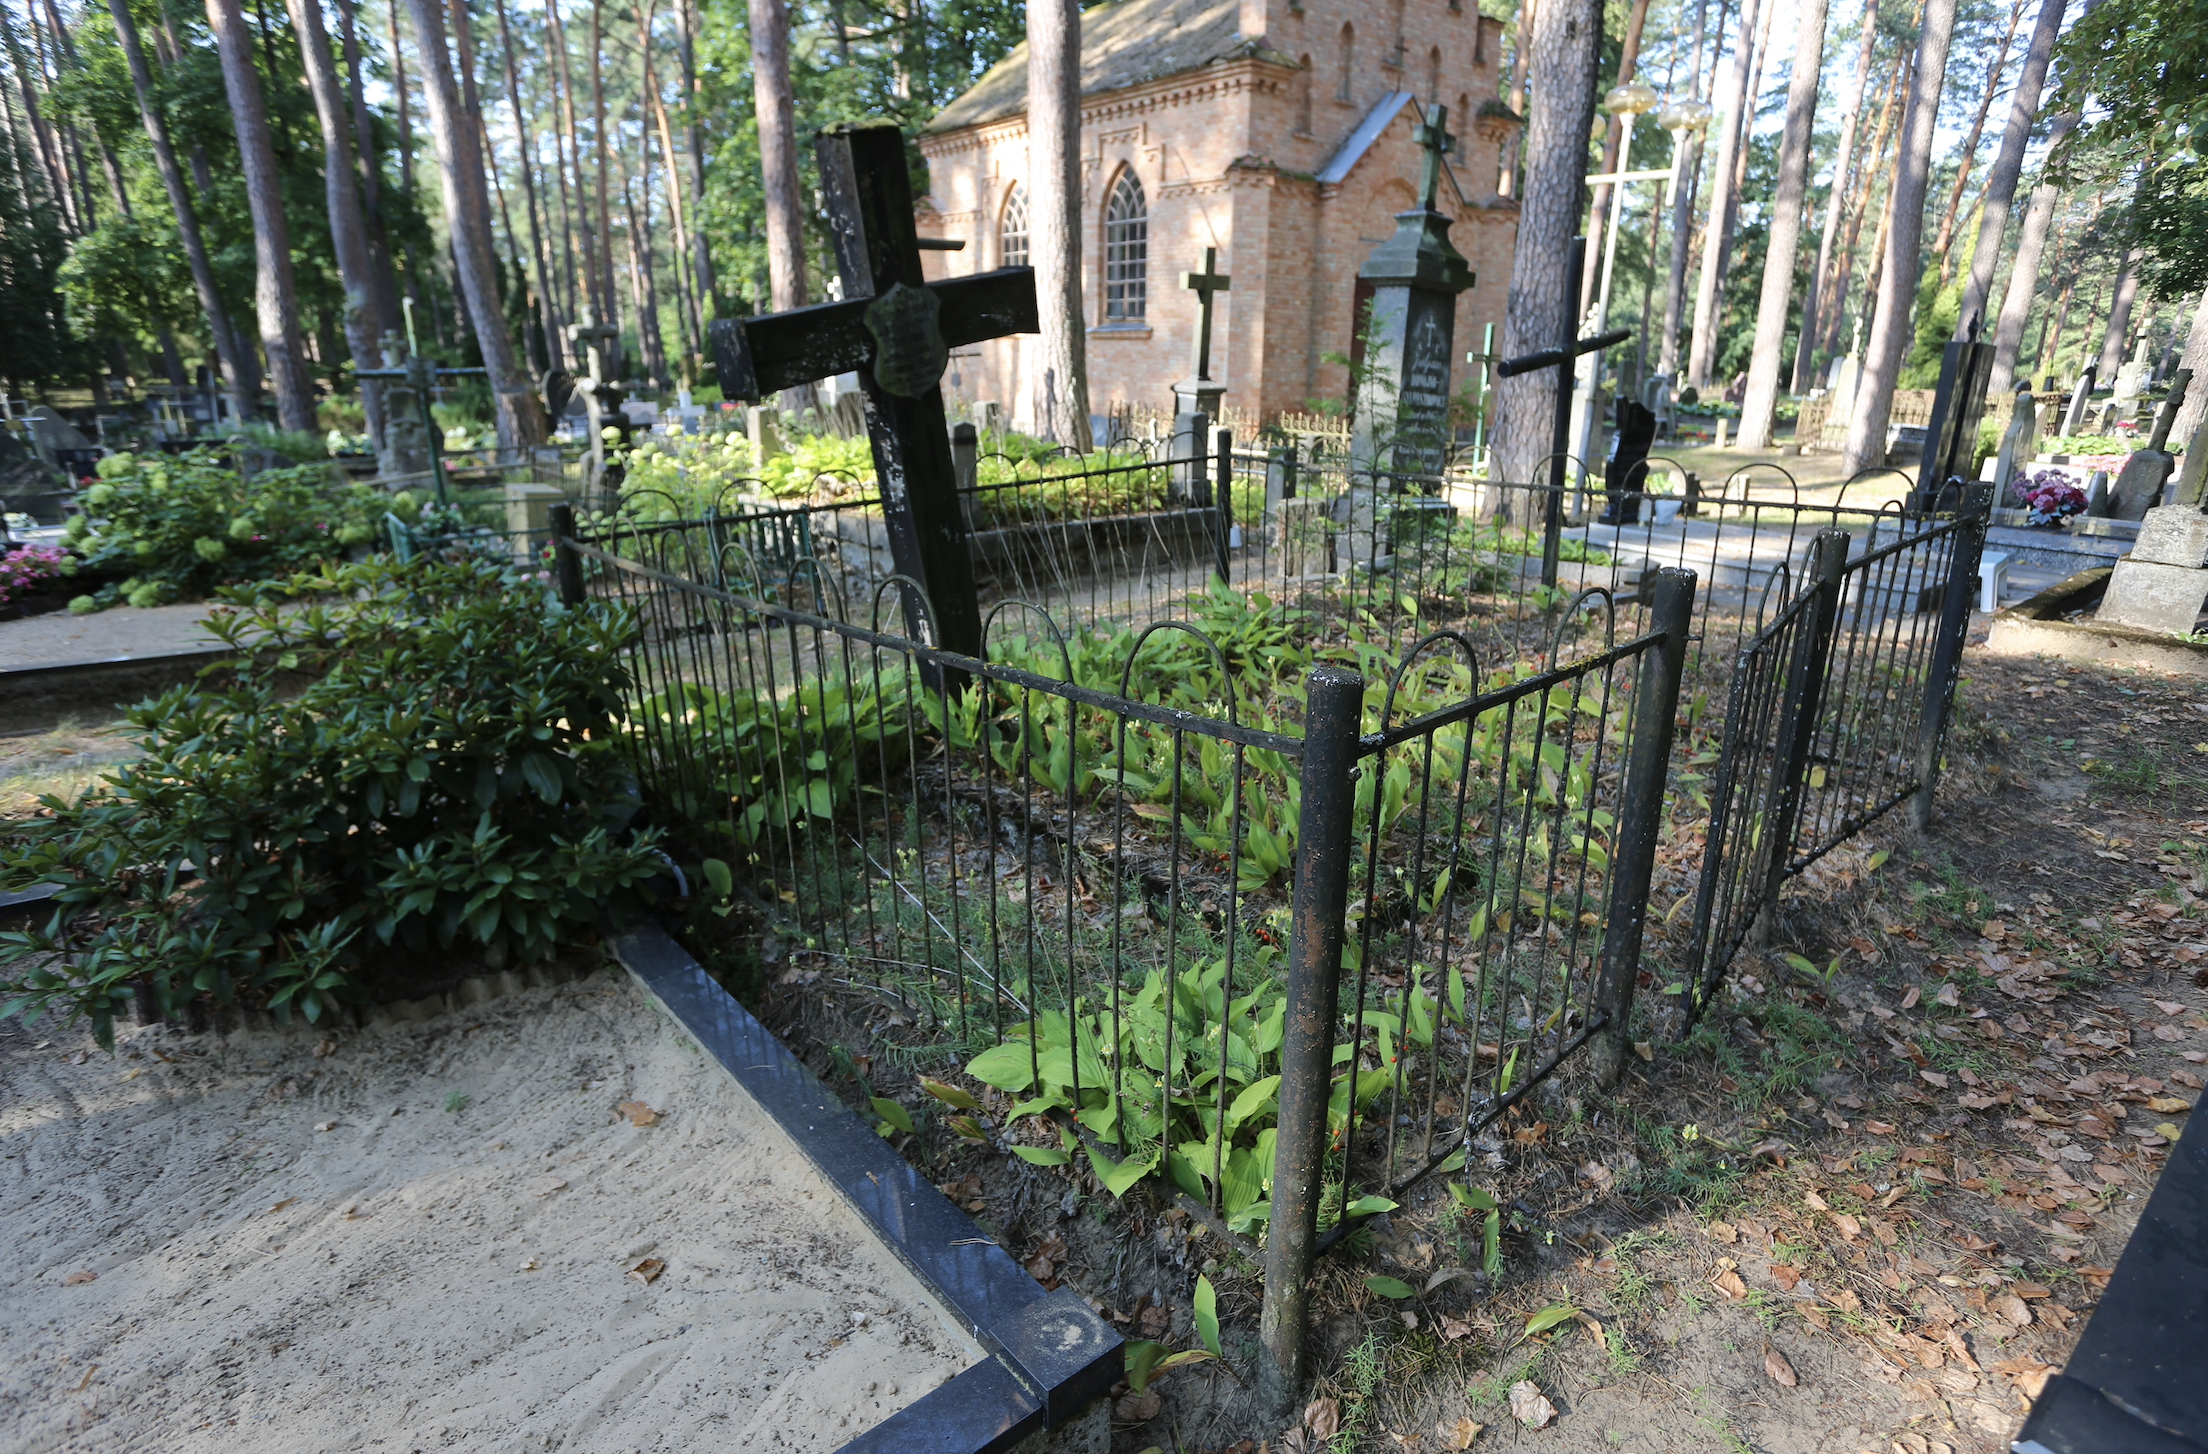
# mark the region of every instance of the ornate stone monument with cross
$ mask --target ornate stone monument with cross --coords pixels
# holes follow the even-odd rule
[[[1211,379],[1210,370],[1214,294],[1231,289],[1231,278],[1216,271],[1216,248],[1205,248],[1201,270],[1183,275],[1184,286],[1199,298],[1198,324],[1192,343],[1191,376],[1174,385],[1175,415],[1173,431],[1174,489],[1176,496],[1200,504],[1208,503],[1210,480],[1207,458],[1209,442],[1208,426],[1218,421],[1223,405],[1224,383]]]
[[[1436,209],[1447,154],[1456,140],[1446,131],[1447,107],[1436,106],[1413,134],[1424,153],[1419,207],[1398,214],[1396,234],[1374,251],[1357,276],[1373,290],[1368,315],[1358,320],[1366,382],[1357,397],[1353,456],[1359,468],[1394,476],[1438,474],[1445,464],[1450,440],[1449,407],[1455,302],[1476,280],[1468,263],[1449,241],[1450,220]]]
[[[1015,267],[928,283],[923,276],[904,137],[891,122],[831,128],[817,137],[816,148],[844,300],[762,317],[714,320],[709,334],[725,396],[751,400],[852,370],[858,375],[892,558],[898,573],[920,583],[926,602],[907,590],[902,601],[910,637],[976,656],[982,643],[978,599],[940,385],[952,348],[1039,329],[1032,268]]]
[[[619,328],[597,322],[595,311],[587,306],[580,311],[580,320],[566,327],[568,340],[582,349],[587,373],[573,384],[574,393],[583,398],[589,436],[587,455],[592,485],[605,486],[605,457],[604,428],[611,426],[627,434],[627,423],[619,408],[622,391],[617,381],[619,370]]]

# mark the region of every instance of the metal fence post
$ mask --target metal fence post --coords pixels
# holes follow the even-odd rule
[[[1285,1022],[1281,1055],[1279,1117],[1261,1322],[1260,1404],[1274,1425],[1289,1416],[1298,1390],[1327,1144],[1327,1116],[1349,883],[1353,809],[1353,782],[1365,684],[1362,675],[1340,667],[1317,666],[1309,670]]]
[[[1912,803],[1912,824],[1920,833],[1930,829],[1944,739],[1963,650],[1967,636],[1993,496],[1993,486],[1980,483],[1967,486],[1960,510],[1949,572],[1941,603],[1941,616],[1921,709],[1917,761],[1918,789]]]
[[[1650,600],[1651,626],[1664,637],[1641,656],[1631,749],[1621,796],[1595,1005],[1607,1022],[1590,1047],[1595,1073],[1603,1086],[1614,1084],[1625,1068],[1630,1014],[1638,978],[1648,899],[1665,799],[1683,667],[1688,645],[1697,578],[1693,571],[1667,566],[1656,572]]]
[[[570,547],[576,530],[572,505],[561,503],[549,507],[548,522],[554,550],[554,574],[559,598],[566,606],[582,605],[586,597],[580,556]]]
[[[1779,714],[1778,774],[1779,794],[1770,829],[1771,859],[1761,899],[1766,920],[1776,905],[1792,856],[1792,843],[1807,782],[1809,763],[1835,634],[1847,560],[1852,539],[1844,529],[1827,526],[1813,539],[1809,579],[1818,599],[1807,630],[1799,640]]]
[[[1232,504],[1233,477],[1232,432],[1222,428],[1217,434],[1215,503],[1217,514],[1214,530],[1214,565],[1222,585],[1231,584],[1231,562],[1230,553],[1234,523]]]

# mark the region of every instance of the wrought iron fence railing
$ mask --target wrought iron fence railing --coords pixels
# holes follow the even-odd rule
[[[1615,1071],[1631,1005],[1695,581],[1669,569],[1650,582],[1640,631],[1598,589],[1583,602],[1605,623],[1598,645],[1538,662],[1486,651],[1461,631],[1430,632],[1399,657],[1369,645],[1358,664],[1299,665],[1294,615],[1222,594],[1196,615],[1131,632],[1064,629],[1040,604],[1008,599],[987,613],[979,657],[935,647],[927,600],[912,581],[890,576],[856,601],[824,587],[802,548],[776,573],[725,519],[563,534],[556,566],[562,596],[620,601],[635,618],[626,730],[646,805],[688,858],[794,957],[889,991],[920,1014],[935,1054],[1015,1099],[1030,1160],[1086,1159],[1115,1191],[1147,1176],[1266,1262],[1266,1340],[1275,1374],[1293,1377],[1313,1256],[1423,1178],[1458,1173],[1474,1139],[1591,1045],[1591,1073]]]

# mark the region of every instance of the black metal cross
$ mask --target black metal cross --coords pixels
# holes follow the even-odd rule
[[[1213,319],[1213,300],[1215,293],[1231,290],[1231,278],[1216,271],[1216,248],[1206,247],[1201,271],[1184,274],[1183,286],[1199,296],[1199,322],[1193,349],[1193,375],[1195,379],[1208,381]]]
[[[1456,138],[1446,130],[1447,106],[1437,105],[1431,111],[1431,120],[1420,124],[1413,130],[1413,139],[1424,151],[1421,194],[1421,207],[1428,212],[1436,209],[1444,157],[1454,149]]]
[[[1496,371],[1503,379],[1544,368],[1557,368],[1557,389],[1552,426],[1552,450],[1547,462],[1550,468],[1550,486],[1545,506],[1542,584],[1553,589],[1557,585],[1574,390],[1573,365],[1580,356],[1622,343],[1632,337],[1631,329],[1616,329],[1592,338],[1576,338],[1574,281],[1584,275],[1585,237],[1573,238],[1563,305],[1562,345],[1500,362]]]
[[[933,643],[966,655],[980,655],[982,622],[939,381],[953,348],[1039,328],[1032,268],[1020,267],[929,283],[923,277],[904,136],[893,122],[835,127],[818,134],[816,147],[845,299],[774,315],[712,322],[710,333],[723,395],[751,400],[850,370],[859,374],[883,511],[897,571],[921,583],[933,609]],[[907,593],[907,631],[924,640],[923,613]]]

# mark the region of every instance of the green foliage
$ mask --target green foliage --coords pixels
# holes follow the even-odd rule
[[[2138,241],[2146,252],[2139,267],[2144,281],[2158,297],[2175,297],[2197,294],[2208,285],[2208,164],[2196,155],[2189,164],[2144,170],[2133,201],[2133,223]]]
[[[2197,122],[2208,99],[2208,6],[2193,0],[2162,4],[2154,0],[2102,0],[2080,12],[2060,43],[2056,69],[2057,91],[2045,111],[2086,110],[2089,98],[2095,114],[2094,130],[2129,139],[2151,139],[2163,148],[2182,141],[2184,123]]]
[[[332,484],[329,466],[315,465],[264,471],[245,479],[214,449],[202,449],[183,456],[116,454],[99,461],[100,480],[80,496],[86,513],[70,518],[71,541],[80,555],[79,573],[108,580],[92,598],[95,608],[121,603],[144,606],[204,596],[219,586],[276,580],[337,557],[371,540],[384,503],[377,491],[361,486]]]
[[[178,688],[130,712],[142,753],[73,805],[54,797],[0,854],[0,891],[59,884],[56,910],[42,926],[0,936],[0,1013],[84,1015],[108,1044],[117,1012],[138,992],[167,1014],[197,997],[319,1017],[360,992],[364,961],[378,944],[419,953],[472,944],[494,964],[543,957],[576,930],[606,924],[635,902],[661,864],[652,835],[629,829],[639,802],[614,730],[625,679],[618,652],[635,628],[627,612],[599,604],[571,611],[479,564],[398,566],[380,560],[296,577],[263,593],[281,602],[256,604],[237,591],[208,627],[238,655],[234,679]],[[280,674],[311,678],[295,699],[278,694]]]

